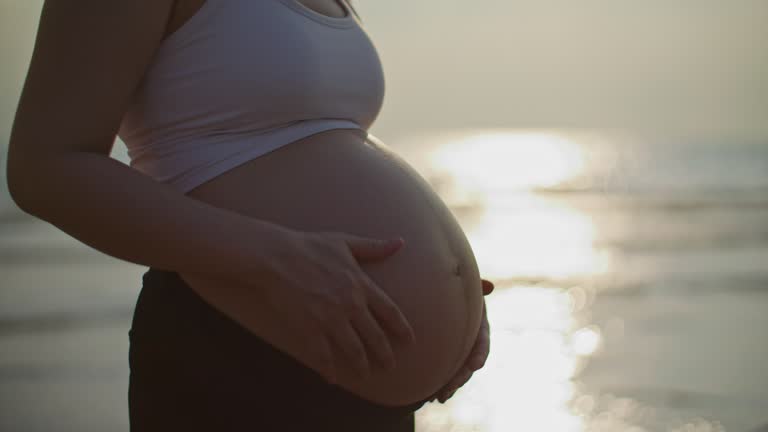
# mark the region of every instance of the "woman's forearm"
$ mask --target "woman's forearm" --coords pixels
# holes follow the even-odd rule
[[[108,255],[137,264],[161,269],[233,280],[242,275],[271,277],[282,252],[293,246],[296,232],[286,227],[252,218],[187,197],[167,185],[158,182],[105,155],[86,152],[73,152],[8,168],[8,181],[13,199],[22,210],[52,224],[82,242]]]

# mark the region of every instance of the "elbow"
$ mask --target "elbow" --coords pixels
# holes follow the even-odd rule
[[[29,206],[30,201],[28,188],[26,188],[25,181],[23,177],[24,171],[24,167],[9,157],[7,161],[5,176],[9,194],[12,200],[18,208],[27,213],[30,213]]]
[[[18,208],[31,215],[36,216],[35,203],[40,201],[40,197],[35,196],[36,183],[39,183],[40,173],[36,172],[37,168],[30,162],[31,158],[21,156],[18,152],[14,153],[13,145],[9,145],[5,175],[8,191],[11,198]]]

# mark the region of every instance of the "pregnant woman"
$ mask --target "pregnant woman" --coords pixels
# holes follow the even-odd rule
[[[132,431],[413,431],[415,411],[429,400],[445,401],[483,365],[489,352],[489,332],[483,295],[492,291],[493,283],[481,279],[470,244],[449,210],[418,173],[384,144],[367,132],[381,109],[385,84],[377,52],[354,9],[344,0],[51,0],[44,3],[35,47],[12,130],[7,173],[10,194],[22,210],[51,223],[86,244],[116,258],[147,266],[130,330],[129,420]],[[109,157],[116,135],[126,143],[131,161],[129,167]]]

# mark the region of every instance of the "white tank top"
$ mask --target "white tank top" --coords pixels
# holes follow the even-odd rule
[[[294,0],[207,0],[197,13],[161,43],[122,120],[118,135],[126,145],[131,167],[184,193],[237,166],[304,137],[331,129],[358,129],[367,131],[379,113],[384,97],[384,76],[378,54],[356,13],[344,0],[338,0],[346,14],[342,17],[325,16]]]

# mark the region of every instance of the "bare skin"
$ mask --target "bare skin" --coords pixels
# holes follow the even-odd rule
[[[209,265],[212,273],[227,274],[249,266],[242,259],[273,260],[245,241],[223,247],[218,239],[253,238],[270,245],[283,242],[255,220],[271,221],[301,231],[329,229],[383,238],[404,236],[407,246],[386,261],[361,266],[403,310],[422,345],[398,351],[399,369],[395,380],[377,379],[362,385],[353,377],[341,378],[338,384],[362,396],[384,404],[402,404],[426,397],[425,389],[452,390],[465,378],[464,366],[488,353],[482,342],[484,332],[481,282],[470,246],[450,212],[416,173],[382,143],[367,141],[354,130],[336,130],[313,135],[229,171],[182,197],[108,157],[125,107],[163,38],[184,24],[185,19],[171,17],[172,26],[166,28],[171,1],[106,2],[94,0],[46,2],[35,51],[12,132],[8,163],[8,186],[15,201],[28,212],[50,221],[97,250],[140,264],[177,270],[197,289],[216,294],[218,285],[192,275]],[[193,16],[203,1],[179,1],[180,18]],[[138,201],[155,211],[151,215],[132,204]],[[332,17],[334,9],[316,10]],[[307,8],[319,7],[319,2],[306,3]],[[281,188],[269,187],[280,181]]]
[[[358,395],[386,405],[407,404],[427,397],[425,389],[438,389],[457,372],[475,342],[482,317],[482,286],[474,256],[462,230],[449,210],[419,175],[384,144],[369,137],[367,141],[360,131],[341,129],[315,134],[245,163],[193,189],[187,195],[210,204],[262,220],[272,221],[302,232],[339,231],[365,236],[386,238],[401,235],[407,243],[395,254],[376,263],[361,263],[361,267],[396,303],[416,333],[417,345],[393,345],[397,366],[394,371],[375,371],[369,379],[362,381],[350,370],[340,371],[337,384]],[[221,281],[206,280],[182,273],[182,278],[201,293],[220,291]],[[264,323],[254,321],[266,315],[258,312],[233,318],[262,334],[276,331]]]
[[[274,220],[302,230],[336,229],[369,234],[407,233],[406,223],[416,232],[408,238],[409,248],[384,262],[388,264],[374,279],[399,305],[422,341],[426,338],[430,341],[407,353],[397,353],[399,363],[416,371],[426,367],[444,371],[433,374],[453,377],[431,396],[443,403],[471,377],[473,371],[482,367],[489,352],[487,316],[477,317],[477,305],[462,305],[467,311],[474,308],[475,314],[452,330],[446,322],[441,332],[424,330],[435,325],[430,321],[438,316],[423,313],[428,297],[419,301],[403,288],[397,293],[394,287],[408,287],[394,274],[407,275],[423,269],[428,262],[415,258],[427,254],[445,257],[433,262],[435,271],[423,280],[427,283],[443,280],[445,291],[477,290],[477,265],[460,229],[438,198],[430,197],[433,206],[441,209],[438,216],[453,236],[452,245],[438,246],[424,234],[430,230],[412,222],[375,227],[377,220],[397,220],[398,209],[391,216],[380,214],[383,208],[398,208],[403,205],[402,193],[397,193],[389,186],[380,186],[380,200],[385,196],[399,196],[392,206],[384,204],[369,212],[360,210],[364,201],[370,198],[371,184],[361,179],[372,171],[358,155],[363,143],[354,131],[336,130],[306,138],[285,148],[240,166],[193,190],[188,195],[209,203],[255,217]],[[353,374],[341,379],[340,385],[362,396],[384,403],[394,404],[406,385],[422,386],[427,383],[419,382],[427,374],[412,373],[394,381],[391,375],[380,375],[362,384]],[[180,0],[166,34],[172,34],[204,4],[206,0]],[[302,5],[324,15],[341,17],[345,12],[335,0],[301,0]],[[450,341],[468,325],[471,330],[458,354],[449,352]],[[368,143],[368,148],[381,153],[381,159],[395,160],[390,150],[380,142],[378,146]],[[272,188],[275,179],[285,172],[291,172],[290,187]],[[321,203],[312,200],[324,191],[332,191],[345,202],[339,202],[330,196]],[[323,147],[324,136],[334,136],[334,146],[317,154],[312,151]],[[202,293],[206,282],[189,275],[182,275],[191,286],[198,285]],[[386,173],[379,173],[379,178],[401,177],[397,168],[388,166]],[[343,162],[347,157],[358,165],[354,173],[341,174],[348,165]],[[462,314],[459,309],[444,312],[446,318]],[[433,210],[413,205],[414,214]],[[312,207],[289,205],[289,203],[313,203]],[[335,181],[325,176],[327,172],[335,172]],[[454,306],[467,302],[456,297]],[[432,194],[422,183],[422,193]],[[412,185],[405,183],[402,189],[413,189]],[[421,306],[408,311],[409,304]],[[483,281],[483,287],[492,286],[491,282]],[[446,280],[444,275],[452,274],[456,276]],[[442,365],[435,357],[444,357]],[[315,161],[311,166],[306,165],[307,160]],[[340,181],[347,175],[351,181]],[[412,179],[419,175],[410,171]],[[422,247],[431,243],[431,250]],[[447,301],[444,292],[440,298]],[[478,331],[479,319],[483,325]]]

